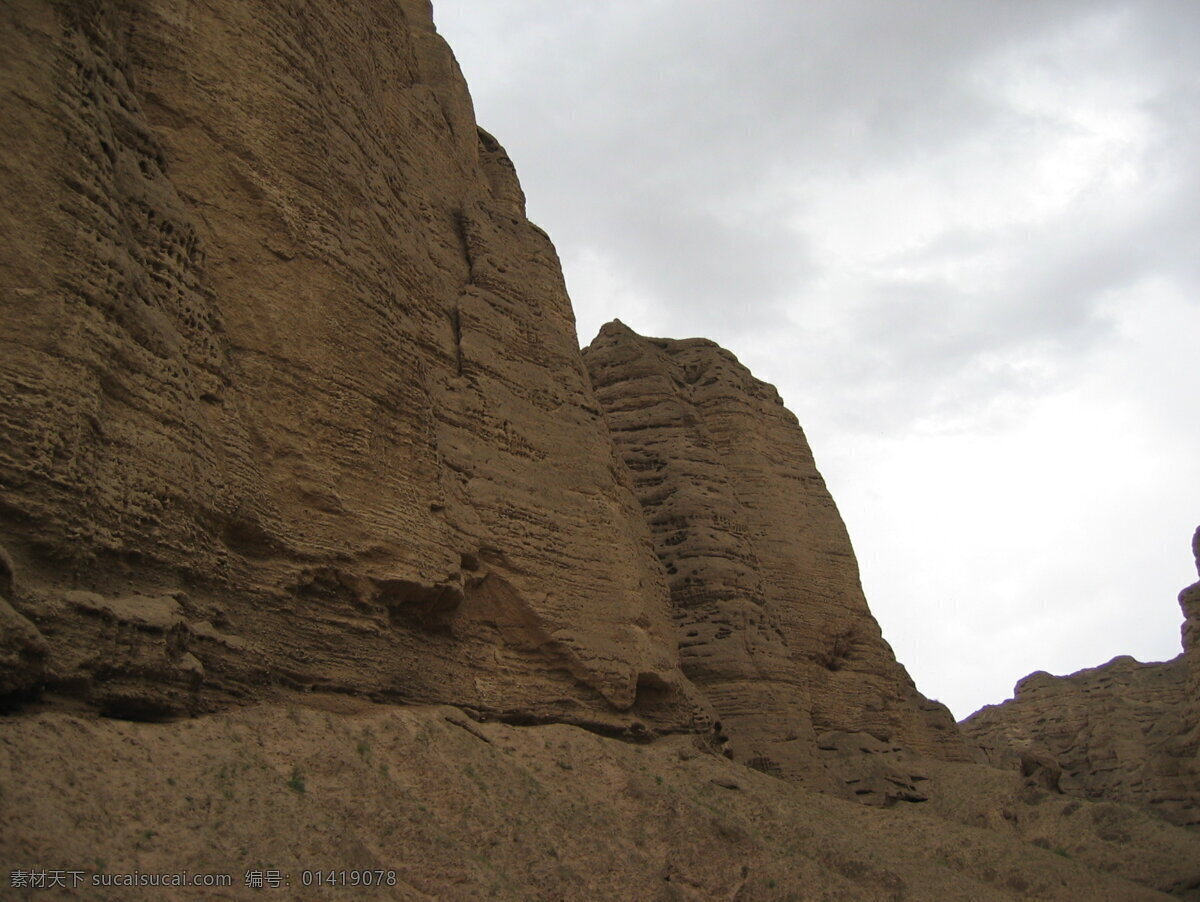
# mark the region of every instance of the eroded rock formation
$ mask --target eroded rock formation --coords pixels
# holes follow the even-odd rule
[[[304,867],[395,869],[395,886],[372,886],[362,898],[1154,898],[1200,892],[1195,834],[1148,816],[1140,808],[1074,800],[1057,791],[1075,778],[1070,760],[1035,747],[1023,775],[961,761],[968,755],[948,712],[919,694],[867,611],[849,539],[796,421],[769,387],[711,342],[646,339],[610,324],[581,358],[559,264],[549,239],[525,218],[522,192],[501,145],[477,127],[460,73],[423,0],[12,0],[0,6],[0,855],[14,868],[81,864],[90,873]],[[1195,702],[1200,670],[1200,583],[1182,597],[1188,655],[1154,671],[1113,665],[1139,728],[1174,710],[1182,679]],[[1174,725],[1121,735],[1120,754],[1135,746],[1157,763]],[[1195,705],[1172,736],[1196,735]],[[1066,710],[1092,718],[1095,692]],[[128,899],[124,887],[95,892],[96,898]]]
[[[1107,800],[1145,805],[1176,825],[1200,827],[1200,581],[1184,590],[1178,597],[1186,620],[1182,629],[1184,653],[1169,662],[1144,664],[1124,655],[1104,665],[1060,678],[1040,671],[1018,682],[1013,700],[978,711],[961,724],[967,737],[983,747],[994,764],[1010,764],[1018,755],[1032,753],[1052,758],[1062,769],[1060,784],[1064,791],[1095,800]],[[1200,574],[1200,528],[1192,541]]]
[[[606,325],[583,354],[618,449],[628,469],[667,574],[684,672],[713,702],[739,759],[771,772],[798,775],[814,772],[818,735],[831,732],[862,734],[930,756],[966,758],[965,748],[947,709],[922,697],[882,636],[863,596],[855,558],[844,525],[818,471],[802,429],[772,387],[754,378],[731,353],[709,341],[648,339],[617,322]],[[901,779],[900,798],[913,796],[911,784]],[[865,793],[867,784],[857,775],[846,778]]]
[[[391,700],[449,701],[510,716],[685,729],[708,717],[680,675],[662,574],[579,358],[571,308],[552,243],[524,214],[522,193],[504,149],[475,124],[466,85],[423,0],[332,3],[247,0],[217,4],[21,0],[2,6],[4,159],[0,168],[4,341],[0,364],[0,545],[6,547],[2,692],[67,691],[110,713],[147,718],[199,711],[282,687],[350,692]]]
[[[707,342],[651,343],[613,325],[588,353],[608,414],[603,414],[581,358],[557,257],[547,237],[525,218],[523,194],[503,148],[475,125],[466,87],[423,2],[390,0],[344,8],[252,0],[219,6],[25,2],[6,7],[10,160],[2,187],[18,201],[4,213],[7,353],[0,376],[0,416],[8,429],[0,460],[6,637],[0,651],[6,697],[66,692],[111,715],[149,719],[194,713],[280,689],[346,692],[391,701],[450,702],[518,721],[558,719],[614,730],[710,730],[718,710],[737,757],[769,772],[836,785],[866,785],[859,766],[818,750],[822,733],[861,734],[915,753],[962,757],[964,748],[947,711],[919,696],[868,613],[847,535],[794,417],[728,353]]]

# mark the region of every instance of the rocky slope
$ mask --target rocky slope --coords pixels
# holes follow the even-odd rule
[[[989,796],[972,811],[911,806],[875,809],[812,792],[706,752],[685,735],[643,744],[620,741],[564,725],[521,727],[471,721],[457,709],[367,705],[342,698],[327,710],[304,705],[250,707],[170,725],[99,720],[56,711],[0,722],[0,853],[10,868],[39,866],[83,872],[80,899],[346,899],[681,902],[685,900],[922,902],[1049,900],[1064,902],[1167,900],[1196,876],[1200,839],[1182,829],[1139,821],[1134,810],[1121,819],[1083,802],[1067,815],[1058,801],[1021,802],[1006,774],[990,769]],[[157,890],[93,886],[101,878],[135,873],[227,874],[230,888]],[[304,871],[394,871],[396,885],[370,889],[304,885]],[[245,875],[277,871],[284,889],[250,889]],[[1116,823],[1130,836],[1123,842],[1100,840]],[[967,770],[966,783],[979,784],[972,765],[941,765]],[[51,897],[45,890],[28,893],[32,900]]]
[[[647,339],[617,321],[605,326],[583,354],[615,442],[628,469],[668,578],[684,673],[712,700],[737,757],[767,771],[795,777],[814,773],[822,756],[832,764],[858,757],[863,745],[894,744],[922,754],[965,760],[967,751],[947,709],[922,697],[882,636],[863,595],[854,554],[842,520],[817,470],[803,431],[772,387],[754,378],[731,353],[708,341]],[[844,773],[857,794],[882,798],[920,797],[908,774]]]
[[[984,748],[993,762],[1003,764],[1022,754],[1035,754],[1055,760],[1062,771],[1062,790],[1092,800],[1108,800],[1142,804],[1175,824],[1200,828],[1200,581],[1184,590],[1178,597],[1186,619],[1182,630],[1184,653],[1166,663],[1144,664],[1124,655],[1104,665],[1059,678],[1040,671],[1018,682],[1013,699],[1000,705],[986,707],[963,722],[962,727],[967,736]],[[1192,541],[1200,574],[1200,528]]]

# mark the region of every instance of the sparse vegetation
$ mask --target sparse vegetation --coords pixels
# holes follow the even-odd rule
[[[302,794],[306,792],[306,784],[303,774],[298,767],[294,767],[291,775],[287,783],[288,787],[294,791]]]

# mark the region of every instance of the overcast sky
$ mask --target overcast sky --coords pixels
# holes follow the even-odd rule
[[[1196,579],[1189,539],[1200,518],[1200,65],[1200,3],[1195,0],[825,0],[434,0],[436,24],[454,48],[471,88],[478,120],[506,146],[525,187],[530,218],[548,230],[561,256],[584,345],[614,316],[645,335],[714,338],[780,391],[803,425],[854,541],[868,599],[888,638],[924,693],[947,703],[959,718],[1011,696],[1014,682],[1034,669],[1066,674],[1125,653],[1150,662],[1180,651],[1179,589]]]

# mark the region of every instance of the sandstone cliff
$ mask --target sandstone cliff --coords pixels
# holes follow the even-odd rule
[[[1124,655],[1104,665],[1059,678],[1040,671],[1018,682],[1012,701],[982,709],[961,723],[966,735],[985,749],[993,763],[1003,764],[1020,755],[1032,753],[1055,760],[1062,770],[1061,789],[1080,797],[1142,804],[1176,825],[1200,827],[1200,581],[1179,594],[1185,620],[1183,632],[1184,653],[1165,663],[1144,664]],[[1192,541],[1200,574],[1200,528]]]
[[[668,577],[684,672],[712,700],[739,759],[765,770],[795,776],[815,771],[820,748],[856,758],[883,743],[934,756],[964,759],[967,753],[948,709],[922,697],[882,636],[863,596],[854,554],[842,520],[817,469],[803,431],[772,387],[754,378],[732,354],[709,341],[647,339],[616,321],[604,327],[584,355],[618,450],[627,466]],[[857,793],[920,797],[904,777],[884,787],[858,773],[847,775]]]
[[[0,6],[0,316],[0,856],[13,868],[73,868],[81,873],[222,872],[237,880],[220,898],[260,898],[241,875],[278,867],[296,898],[349,897],[298,888],[301,869],[389,868],[397,881],[355,897],[418,899],[1151,899],[1200,892],[1196,835],[1127,807],[1073,802],[1004,771],[973,764],[949,713],[917,692],[866,609],[849,540],[798,424],[773,392],[712,342],[650,340],[610,325],[582,359],[557,257],[548,238],[525,218],[521,189],[501,145],[476,126],[464,83],[422,0],[228,0],[13,0]],[[213,898],[207,891],[138,894],[117,886],[91,898]],[[1196,591],[1186,600],[1192,648],[1200,620]]]
[[[562,719],[606,729],[708,729],[715,704],[741,758],[768,770],[825,781],[817,744],[836,758],[862,758],[860,734],[919,753],[963,756],[949,712],[918,695],[866,610],[849,541],[799,428],[774,393],[711,343],[680,343],[674,355],[615,327],[589,353],[609,414],[602,413],[581,360],[558,261],[548,238],[525,218],[522,190],[500,144],[475,126],[466,87],[423,2],[378,2],[342,9],[251,0],[214,9],[132,3],[57,5],[28,1],[8,7],[12,164],[3,173],[15,203],[5,216],[7,354],[0,376],[0,413],[9,430],[0,461],[0,541],[8,550],[2,687],[7,694],[68,693],[108,713],[148,719],[197,712],[280,689],[346,692],[389,700],[454,703],[515,720]],[[663,453],[641,454],[629,437],[663,433]],[[642,381],[622,357],[646,355],[653,377]],[[861,795],[876,795],[879,774],[854,775]],[[703,696],[679,670],[680,648]]]
[[[6,550],[3,619],[20,625],[0,656],[2,690],[67,692],[111,713],[144,718],[205,710],[281,686],[413,701],[449,701],[510,716],[688,728],[707,717],[680,676],[663,578],[579,358],[572,314],[553,245],[523,214],[523,195],[502,147],[475,124],[466,85],[423,0],[329,3],[250,0],[219,4],[19,0],[0,9],[3,39],[2,289],[5,351],[0,357],[0,542]]]

